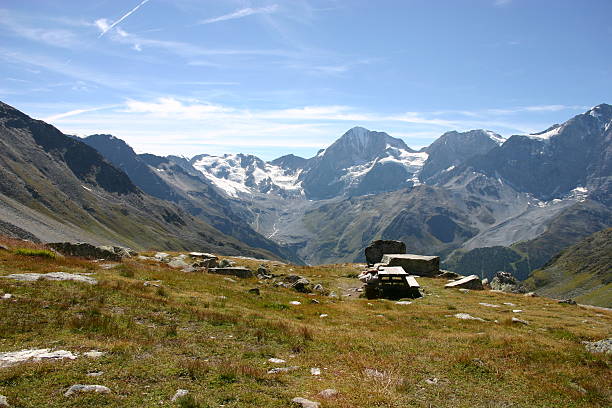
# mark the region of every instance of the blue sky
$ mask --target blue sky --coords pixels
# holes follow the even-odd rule
[[[0,99],[71,134],[110,133],[125,140],[139,152],[186,155],[240,152],[256,154],[267,160],[290,152],[309,158],[356,124],[403,138],[410,147],[424,147],[445,131],[487,128],[506,136],[540,131],[602,102],[612,103],[612,0],[378,0],[209,0],[126,0],[118,1],[6,0],[0,3]]]

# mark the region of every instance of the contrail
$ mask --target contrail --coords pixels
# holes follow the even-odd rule
[[[113,23],[108,27],[102,31],[98,38],[102,37],[105,34],[110,30],[120,23],[129,16],[136,11],[142,6],[151,0],[143,0],[143,1],[119,19]]]

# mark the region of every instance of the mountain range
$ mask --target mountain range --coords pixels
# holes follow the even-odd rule
[[[268,162],[250,154],[198,155],[191,158],[136,153],[126,142],[111,135],[67,136],[50,125],[35,120],[3,103],[0,107],[0,172],[0,231],[44,241],[66,239],[123,244],[135,247],[198,248],[280,259],[307,264],[363,261],[363,248],[373,239],[397,239],[405,241],[409,252],[441,256],[448,268],[490,277],[498,270],[509,270],[522,280],[546,263],[561,250],[602,229],[612,226],[610,192],[612,176],[612,106],[603,104],[536,134],[503,137],[486,129],[444,133],[430,145],[419,150],[411,149],[400,139],[361,127],[352,128],[329,146],[310,158],[287,155]]]

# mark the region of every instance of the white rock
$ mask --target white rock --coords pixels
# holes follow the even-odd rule
[[[9,367],[17,364],[24,363],[30,360],[34,361],[49,360],[76,359],[77,355],[65,350],[61,350],[51,351],[51,349],[31,349],[29,350],[24,350],[13,352],[0,353],[0,368]]]
[[[432,385],[438,384],[439,380],[439,379],[435,377],[424,380],[426,383]]]
[[[237,282],[237,281],[231,278],[227,277],[225,277],[224,280],[226,280],[226,281],[234,283]]]
[[[385,377],[385,374],[375,369],[367,368],[364,370],[364,374],[368,377],[372,378],[376,378],[381,379]]]
[[[320,403],[308,400],[308,399],[303,398],[299,397],[297,397],[292,399],[293,403],[301,405],[302,408],[318,408],[320,407]]]
[[[158,280],[156,281],[145,281],[143,284],[144,286],[149,287],[149,286],[154,287],[161,287],[162,280]]]
[[[400,305],[409,305],[413,303],[409,301],[398,301],[396,302],[395,303],[395,304]]]
[[[514,313],[521,313],[524,311],[519,309],[515,309],[511,311]]]
[[[513,303],[507,302],[505,302],[502,304],[509,306],[517,306]]]
[[[102,371],[97,371],[95,372],[91,372],[87,373],[87,376],[94,377],[98,377],[103,375],[105,373]]]
[[[297,301],[290,301],[289,303],[292,305],[301,305],[301,302]]]
[[[0,299],[7,300],[12,298],[14,296],[11,294],[7,293],[5,294],[1,296],[0,295]]]
[[[109,388],[101,385],[90,385],[76,384],[72,385],[64,395],[64,396],[68,397],[76,393],[92,392],[105,394],[109,394],[111,391]]]
[[[269,358],[268,361],[275,364],[282,364],[286,362],[287,361],[279,358]]]
[[[464,293],[468,293],[470,291],[469,289],[461,288],[457,290],[461,291],[460,292]]]
[[[321,369],[319,368],[311,368],[310,371],[311,375],[315,376],[319,376],[321,373]]]
[[[159,261],[164,261],[171,257],[170,256],[170,255],[166,253],[162,252],[157,252],[153,257]]]
[[[530,323],[524,320],[519,319],[515,317],[512,317],[512,323],[517,323],[526,325],[530,325],[528,324]]]
[[[290,367],[284,367],[274,368],[267,371],[268,374],[273,374],[284,373],[297,370],[300,368],[296,366],[292,366]]]
[[[91,350],[82,354],[85,356],[91,358],[96,358],[100,357],[106,353],[96,350]]]
[[[474,317],[469,314],[465,313],[458,313],[454,315],[453,316],[459,319],[465,320],[469,320],[484,321],[482,318]]]
[[[37,281],[42,279],[46,280],[59,281],[76,281],[83,282],[91,284],[98,284],[96,279],[78,274],[74,274],[62,272],[52,272],[44,274],[36,273],[31,273],[13,274],[0,277],[2,278],[13,279],[21,281]]]
[[[318,393],[318,396],[324,398],[331,398],[335,397],[338,393],[338,391],[334,389],[326,389]]]
[[[0,395],[0,408],[10,408],[10,406],[8,402],[7,397],[3,395]]]
[[[487,307],[495,308],[499,308],[501,306],[494,304],[484,303],[480,302],[482,303],[479,303],[479,305]]]
[[[328,317],[328,314],[320,314],[320,316],[318,317],[323,318]]]
[[[189,391],[184,389],[178,389],[174,395],[171,399],[172,402],[174,402],[183,397],[189,394]]]

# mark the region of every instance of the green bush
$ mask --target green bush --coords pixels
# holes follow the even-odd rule
[[[58,256],[55,253],[49,250],[30,249],[24,248],[19,248],[14,250],[14,254],[25,256],[42,257],[47,258],[54,259]]]

